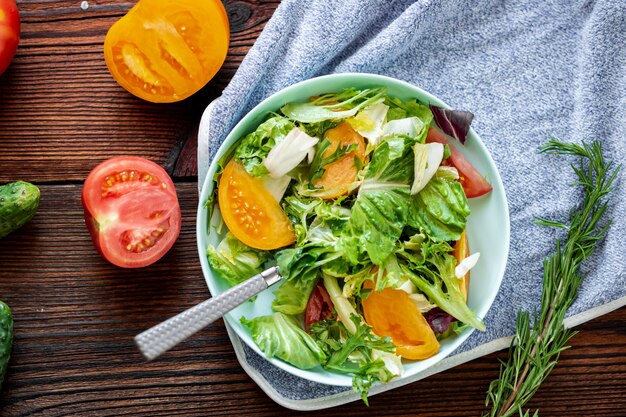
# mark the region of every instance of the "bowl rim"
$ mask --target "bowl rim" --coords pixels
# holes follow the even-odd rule
[[[275,92],[258,103],[239,120],[228,133],[210,161],[208,170],[203,182],[199,198],[196,219],[196,235],[198,252],[204,278],[211,294],[220,294],[212,283],[213,274],[207,258],[205,237],[208,237],[210,228],[206,202],[212,189],[213,179],[217,170],[217,163],[233,144],[242,137],[241,134],[233,138],[235,132],[259,115],[258,113],[269,103],[311,84],[333,80],[345,81],[345,89],[357,80],[374,85],[378,84],[395,84],[408,90],[418,96],[419,101],[423,102],[425,97],[427,102],[445,108],[451,108],[447,103],[419,87],[405,81],[383,75],[357,72],[349,72],[324,75],[311,78],[292,84]],[[477,133],[471,126],[468,137],[486,159],[494,176],[490,181],[494,188],[499,190],[497,205],[502,208],[502,220],[505,225],[503,232],[504,246],[500,264],[495,274],[495,281],[489,281],[496,286],[490,297],[481,303],[481,308],[476,313],[481,319],[485,318],[499,292],[508,261],[510,245],[510,219],[508,203],[503,182],[494,160]],[[311,370],[303,370],[276,358],[268,358],[254,342],[249,334],[245,335],[240,334],[237,320],[228,312],[224,317],[224,321],[230,326],[241,340],[263,358],[279,368],[304,379],[324,384],[347,387],[352,385],[351,376],[332,373],[328,376],[319,374]],[[451,354],[466,341],[476,329],[470,328],[456,336],[451,346],[446,349],[440,349],[437,354],[425,360],[419,361],[422,369],[409,375],[403,374],[394,381],[416,376],[426,371],[432,366]],[[456,146],[463,154],[462,147]]]

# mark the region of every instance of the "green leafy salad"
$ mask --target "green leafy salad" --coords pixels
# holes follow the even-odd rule
[[[484,331],[483,321],[466,305],[469,271],[476,263],[480,254],[470,255],[465,231],[469,210],[468,199],[488,193],[492,186],[464,159],[449,140],[450,135],[463,143],[473,116],[469,113],[425,105],[414,99],[405,101],[389,96],[384,88],[352,89],[311,97],[306,103],[288,103],[244,137],[221,159],[214,193],[208,203],[215,216],[219,212],[223,221],[217,231],[224,237],[216,247],[208,247],[209,265],[233,286],[275,264],[284,280],[274,294],[272,315],[240,319],[263,352],[304,370],[318,367],[353,376],[353,386],[367,404],[367,392],[374,382],[385,383],[403,373],[403,361],[423,360],[438,353],[440,340],[469,326]]]

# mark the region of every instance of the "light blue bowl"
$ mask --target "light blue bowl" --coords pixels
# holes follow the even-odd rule
[[[206,249],[209,244],[216,245],[220,239],[213,228],[209,227],[208,209],[204,204],[213,192],[213,181],[217,168],[217,161],[244,135],[255,130],[258,125],[265,120],[269,112],[278,111],[285,103],[305,101],[311,96],[338,91],[350,87],[358,88],[386,87],[390,96],[405,100],[416,98],[422,102],[449,108],[444,102],[430,94],[408,83],[380,75],[357,73],[342,73],[323,76],[307,80],[288,87],[268,97],[243,117],[226,138],[209,167],[208,174],[202,188],[197,215],[197,242],[202,269],[211,293],[216,296],[230,287],[210,268],[206,255]],[[484,196],[469,200],[471,211],[467,226],[470,251],[481,253],[480,261],[472,271],[469,293],[468,305],[481,318],[485,317],[498,292],[504,273],[508,256],[510,235],[509,212],[502,181],[494,162],[476,132],[471,128],[465,146],[458,144],[457,149],[492,183],[493,191]],[[276,287],[272,287],[260,294],[254,302],[247,302],[228,313],[224,319],[244,342],[261,355],[266,357],[255,344],[247,328],[240,323],[240,317],[252,318],[273,313],[271,305]],[[401,378],[409,378],[425,370],[450,354],[467,339],[474,329],[468,329],[461,334],[442,340],[440,351],[434,356],[424,361],[404,361],[405,371]],[[267,358],[272,364],[300,377],[321,383],[342,386],[351,386],[351,376],[328,372],[320,367],[309,370],[302,370],[275,358]]]

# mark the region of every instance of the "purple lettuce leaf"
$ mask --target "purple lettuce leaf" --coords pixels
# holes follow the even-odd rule
[[[433,114],[436,123],[441,130],[446,134],[455,138],[464,145],[472,121],[474,117],[473,113],[467,111],[446,109],[430,104],[430,108]]]

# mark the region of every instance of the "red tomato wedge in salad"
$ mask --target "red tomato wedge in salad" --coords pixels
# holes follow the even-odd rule
[[[328,293],[322,284],[318,283],[311,295],[308,301],[305,312],[305,327],[308,329],[310,325],[324,319],[332,317],[333,315],[332,311],[334,307],[330,297]]]
[[[181,212],[173,182],[164,169],[152,161],[138,157],[116,157],[103,162],[91,171],[84,183],[82,194],[85,220],[95,246],[105,259],[119,267],[134,268],[150,265],[160,259],[172,246],[179,235],[181,224]]]
[[[493,189],[492,185],[476,170],[470,162],[466,160],[450,141],[445,137],[443,133],[436,129],[430,127],[426,140],[427,143],[436,142],[449,145],[451,152],[450,161],[459,172],[459,179],[468,198],[478,197],[488,193]]]

